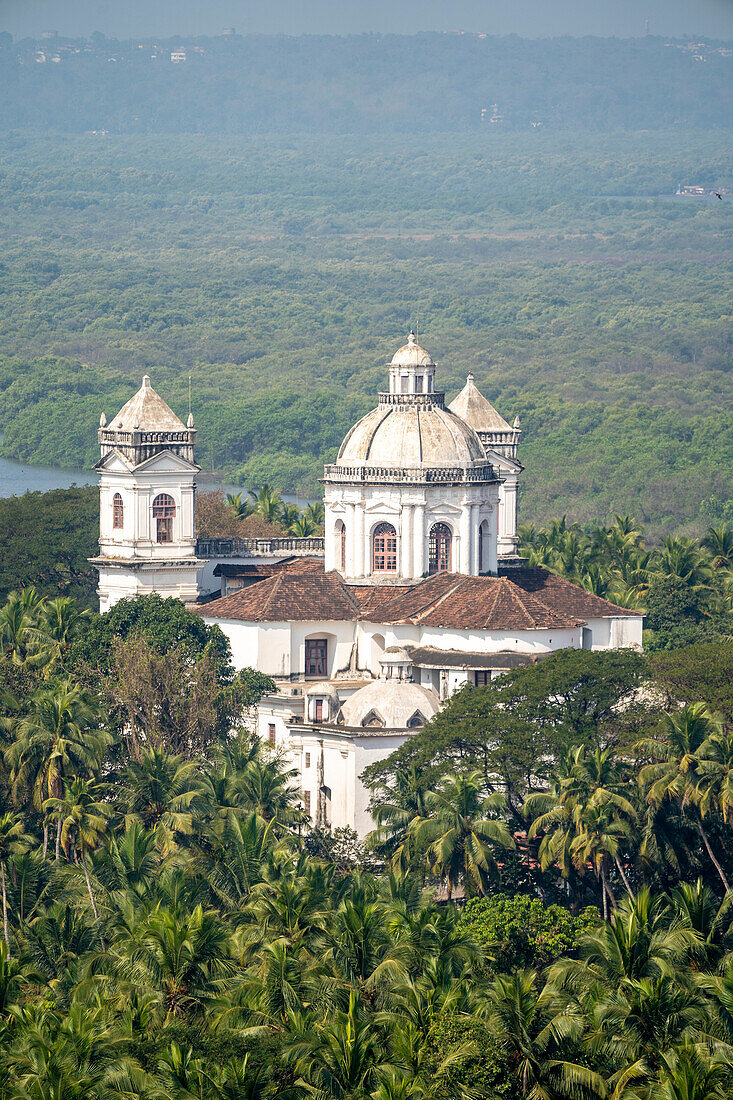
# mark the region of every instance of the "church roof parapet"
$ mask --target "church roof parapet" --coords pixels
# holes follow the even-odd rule
[[[336,464],[327,464],[324,468],[324,481],[406,483],[477,483],[501,480],[491,464],[469,467],[419,467],[413,468],[383,467],[370,465],[356,466]]]

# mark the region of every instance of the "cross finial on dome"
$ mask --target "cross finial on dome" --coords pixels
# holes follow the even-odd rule
[[[408,335],[408,344],[413,345],[416,343],[416,337],[415,332],[411,329]]]
[[[467,382],[471,382],[471,384],[474,380],[474,375],[472,371],[469,371],[467,377]]]

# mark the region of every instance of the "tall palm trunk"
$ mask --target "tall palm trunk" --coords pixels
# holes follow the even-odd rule
[[[4,936],[8,951],[8,957],[10,957],[10,945],[8,919],[5,870],[5,864],[4,860],[0,860],[0,875],[2,890],[3,924],[4,926]]]
[[[102,950],[106,952],[106,947],[103,935],[102,936],[100,921],[86,862],[86,858],[84,850],[82,848],[81,861],[84,871],[88,891],[94,915],[98,930]]]
[[[715,855],[710,844],[700,818],[697,821],[697,826],[704,843],[706,850],[718,873],[727,895],[730,891],[730,887],[722,867]]]
[[[630,886],[628,880],[618,856],[614,857],[616,866],[622,878],[625,887],[632,901],[636,900]]]
[[[57,827],[55,849],[55,859],[58,863],[60,859],[61,835],[62,829],[62,817],[59,815],[57,822]]]
[[[47,820],[44,824],[43,841],[43,856],[44,862],[47,855],[49,835],[49,825]]]

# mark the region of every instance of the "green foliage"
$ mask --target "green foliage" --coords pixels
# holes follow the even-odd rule
[[[96,572],[86,560],[98,552],[97,536],[98,530],[99,495],[95,488],[72,488],[44,493],[34,492],[18,497],[0,498],[0,600],[4,600],[9,592],[35,585],[41,595],[50,597],[67,596],[77,599],[83,608],[96,606]]]
[[[288,133],[417,133],[474,131],[490,141],[496,129],[527,129],[531,126],[599,131],[669,127],[730,126],[732,103],[727,81],[729,61],[718,42],[691,43],[662,37],[525,39],[464,32],[447,34],[433,32],[409,35],[302,36],[220,35],[213,37],[119,40],[93,35],[90,40],[53,37],[7,44],[0,52],[0,67],[6,88],[0,119],[2,129],[123,132]],[[432,82],[405,81],[398,75],[407,56],[415,73],[432,72]],[[496,124],[482,118],[480,105],[501,104]],[[193,208],[205,217],[215,199],[205,192]],[[286,212],[288,229],[303,229],[303,219],[297,210]],[[54,277],[53,265],[39,263],[34,270],[40,280]],[[185,63],[170,64],[171,51],[185,47]],[[36,65],[38,49],[59,61]]]
[[[577,950],[579,937],[595,926],[599,921],[598,910],[590,906],[574,917],[567,909],[557,905],[544,906],[540,900],[523,895],[511,896],[496,894],[486,898],[472,898],[464,905],[459,922],[459,927],[487,950],[493,970],[509,974],[521,968],[543,969],[561,956],[573,956]]]
[[[733,722],[733,641],[695,644],[677,650],[656,653],[649,662],[653,678],[669,692],[672,700],[683,702],[705,702],[713,712],[721,712],[728,722]]]
[[[733,1038],[730,1022],[733,916],[726,886],[733,815],[733,735],[698,702],[660,713],[654,683],[646,709],[633,715],[645,735],[632,746],[617,735],[641,676],[638,654],[563,654],[485,689],[460,694],[452,708],[457,733],[405,775],[391,763],[375,859],[350,831],[307,833],[294,771],[245,730],[187,743],[187,755],[130,736],[130,723],[116,723],[107,703],[122,694],[130,668],[118,662],[119,648],[135,644],[162,662],[166,644],[189,658],[166,667],[168,680],[154,685],[157,711],[189,692],[213,640],[167,600],[122,607],[115,625],[123,632],[97,697],[84,690],[66,668],[75,630],[86,626],[69,610],[26,589],[0,609],[0,684],[10,669],[28,691],[0,696],[0,790],[13,808],[0,815],[0,875],[4,916],[0,941],[0,1093],[4,1100],[167,1098],[171,1100],[289,1100],[311,1095],[356,1100],[539,1100],[632,1095],[636,1099],[731,1095]],[[534,774],[510,765],[515,742],[505,743],[500,757],[521,806],[508,807],[493,773],[467,766],[495,736],[482,700],[543,730],[547,784],[528,792]],[[706,695],[705,652],[686,652],[676,665],[664,654],[652,658],[670,698],[692,686]],[[485,896],[490,878],[511,856],[525,865],[524,893]],[[672,857],[684,848],[703,871],[698,882],[683,883]],[[541,903],[535,891],[564,878],[561,896],[572,908]],[[483,894],[459,908],[433,901],[447,893]],[[602,893],[607,920],[581,903]],[[252,697],[265,685],[249,677]],[[580,741],[559,751],[566,736]]]
[[[164,598],[154,593],[132,599],[121,600],[104,614],[94,616],[86,630],[73,649],[72,660],[83,662],[100,671],[109,671],[113,653],[113,642],[117,639],[124,640],[133,635],[142,636],[154,653],[162,655],[179,648],[192,660],[206,653],[211,655],[220,671],[224,673],[228,666],[230,652],[228,640],[219,627],[206,625],[200,616],[188,610],[182,602],[175,598]]]
[[[512,1063],[506,1052],[494,1038],[485,1022],[444,1008],[433,1019],[425,1040],[424,1054],[427,1074],[432,1077],[447,1058],[451,1061],[450,1069],[434,1090],[435,1100],[453,1100],[467,1083],[475,1100],[514,1100],[519,1094],[515,1083],[512,1079]]]
[[[3,166],[0,194],[3,253],[0,277],[0,422],[3,455],[27,461],[90,466],[98,456],[96,429],[102,409],[111,417],[154,364],[153,382],[179,415],[187,415],[187,374],[192,374],[199,462],[226,472],[238,487],[271,484],[312,497],[342,438],[386,382],[384,364],[419,312],[421,334],[440,366],[440,384],[451,399],[472,369],[479,385],[504,416],[522,419],[522,517],[543,523],[563,508],[582,523],[628,511],[644,517],[653,536],[725,521],[722,512],[705,521],[701,500],[727,501],[733,452],[729,334],[730,273],[725,243],[731,203],[672,197],[680,178],[726,187],[731,177],[723,137],[700,128],[659,133],[488,132],[413,135],[423,109],[398,136],[309,135],[299,104],[296,136],[284,143],[268,133],[171,136],[157,116],[154,138],[121,134],[0,137]],[[23,79],[48,80],[72,71],[62,65],[24,65]],[[713,70],[672,47],[660,51],[708,81]],[[689,80],[677,84],[674,118],[689,104]],[[194,70],[193,61],[164,68],[175,82]],[[104,59],[105,79],[138,66],[112,65]],[[705,106],[720,106],[720,85]],[[469,119],[478,117],[472,85]],[[524,73],[510,101],[526,88]],[[613,108],[620,126],[629,115]]]

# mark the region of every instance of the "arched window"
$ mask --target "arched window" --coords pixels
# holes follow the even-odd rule
[[[124,525],[124,509],[122,497],[120,493],[115,493],[113,499],[113,521],[112,525],[114,529],[122,529]]]
[[[337,568],[343,572],[346,570],[346,529],[343,521],[339,520],[335,525],[336,555]]]
[[[372,571],[377,572],[397,572],[397,537],[395,528],[390,523],[380,523],[374,530],[372,538]]]
[[[174,499],[169,494],[159,494],[153,501],[152,509],[156,530],[156,543],[169,543],[173,541],[173,521],[176,511]]]
[[[445,523],[437,523],[431,528],[429,536],[429,574],[437,573],[451,570],[451,552],[452,534],[450,529]]]

